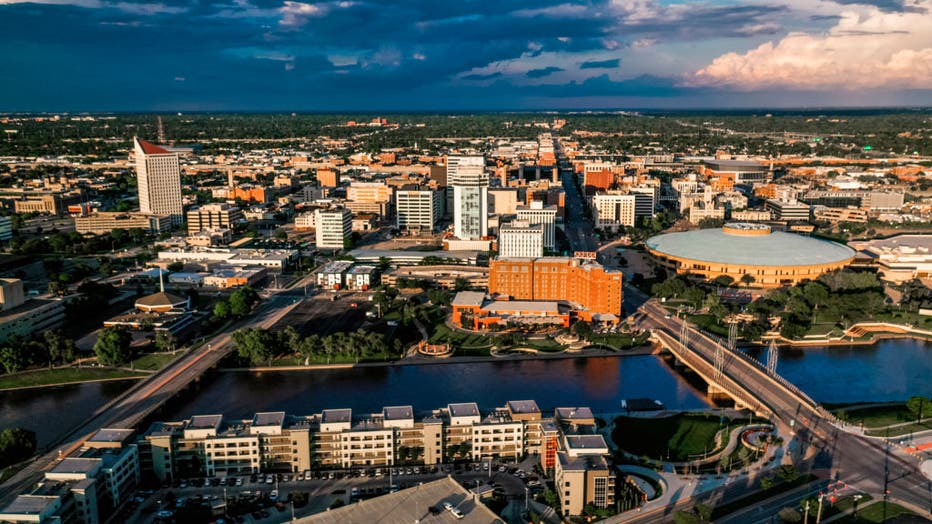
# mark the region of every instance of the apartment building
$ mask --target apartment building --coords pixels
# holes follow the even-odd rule
[[[302,471],[311,468],[311,424],[309,418],[289,416],[282,412],[256,413],[252,419],[226,421],[222,415],[198,415],[182,422],[154,423],[139,440],[139,460],[144,472],[160,482],[168,480],[198,476],[220,476],[267,471]]]
[[[503,225],[499,228],[498,243],[499,256],[506,257],[542,257],[544,253],[544,225],[532,225],[526,221],[517,220]]]
[[[605,458],[608,454],[608,447],[601,435],[563,435],[563,451],[558,451],[554,472],[554,486],[561,499],[561,507],[564,516],[580,515],[587,504],[592,504],[601,509],[615,504],[615,484],[616,478],[614,470]]]
[[[631,227],[635,226],[637,197],[633,194],[612,191],[607,193],[599,193],[592,197],[592,214],[596,229],[617,231],[622,227]]]
[[[346,209],[333,209],[331,210],[317,210],[315,219],[316,223],[316,245],[318,249],[341,249],[345,247],[345,243],[351,234],[352,224],[352,213]]]
[[[518,220],[525,221],[532,225],[541,225],[543,228],[543,244],[546,249],[555,249],[556,245],[555,238],[555,226],[558,209],[556,205],[546,205],[541,201],[532,201],[526,206],[519,206],[515,209]]]
[[[106,521],[112,517],[116,509],[132,495],[140,481],[140,465],[137,445],[132,442],[134,431],[126,429],[101,429],[90,437],[82,447],[60,460],[49,470],[45,472],[43,480],[26,492],[19,495],[8,505],[0,511],[0,521],[16,523],[58,523],[97,524]]]
[[[244,220],[244,216],[242,212],[238,207],[225,204],[207,204],[195,208],[188,211],[186,215],[187,219],[187,230],[190,235],[201,231],[213,229],[233,229],[236,224]]]
[[[597,262],[565,257],[517,258],[498,257],[490,262],[489,285],[489,294],[507,296],[515,300],[541,300],[566,301],[577,307],[580,318],[587,320],[616,320],[622,316],[622,272],[614,270],[607,270]]]
[[[171,231],[173,222],[169,215],[155,215],[143,213],[123,212],[98,212],[89,215],[74,218],[75,231],[82,234],[93,234],[100,235],[109,233],[116,229],[128,230],[133,229],[141,229],[147,232],[157,234]]]

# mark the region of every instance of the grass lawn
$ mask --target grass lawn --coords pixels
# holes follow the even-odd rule
[[[719,417],[715,415],[680,414],[671,417],[657,418],[619,417],[615,419],[615,428],[612,434],[613,441],[622,449],[630,453],[657,459],[668,459],[674,461],[688,460],[690,456],[699,455],[716,448],[715,434],[724,427],[719,423]]]
[[[868,430],[866,433],[870,436],[881,437],[891,437],[900,436],[927,430],[932,429],[932,419],[927,418],[921,423],[913,423],[893,428],[885,429]]]
[[[455,349],[464,348],[489,348],[493,343],[491,337],[481,334],[467,333],[450,330],[443,322],[435,324],[433,333],[428,341],[433,344],[438,343],[450,343]]]
[[[150,353],[142,355],[133,361],[132,366],[134,369],[143,370],[156,370],[160,369],[178,357],[183,353],[180,351],[174,354],[170,353]]]
[[[847,421],[854,424],[862,424],[868,428],[877,428],[905,422],[915,421],[915,416],[910,413],[906,408],[905,404],[892,404],[888,406],[880,406],[849,410],[843,410]]]
[[[621,333],[619,334],[594,334],[588,339],[594,344],[604,344],[619,349],[626,349],[638,346],[642,344],[646,341],[647,336],[646,334],[641,337],[633,337],[628,334]]]
[[[893,503],[880,501],[858,510],[857,517],[848,515],[834,522],[837,522],[850,524],[855,523],[880,523],[885,522],[884,515],[884,511],[886,508],[886,521],[896,516],[906,514],[914,514],[907,509]]]
[[[717,335],[724,336],[728,336],[728,328],[719,324],[713,315],[701,314],[703,315],[693,315],[689,316],[688,320],[696,325],[703,330]]]
[[[558,352],[564,349],[562,345],[551,339],[546,338],[544,339],[536,339],[523,341],[517,344],[517,347],[528,347],[543,352]]]
[[[119,378],[141,378],[144,374],[117,369],[101,368],[63,368],[59,369],[47,370],[0,376],[0,389],[19,388],[25,387],[55,385],[64,383]]]

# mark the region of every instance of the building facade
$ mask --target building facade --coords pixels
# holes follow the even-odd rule
[[[517,206],[516,211],[518,220],[525,221],[532,225],[541,225],[543,228],[543,244],[546,249],[555,249],[556,245],[555,236],[555,227],[558,208],[554,205],[545,205],[540,201],[531,201],[528,206]]]
[[[153,215],[169,215],[173,224],[180,225],[183,220],[183,213],[180,174],[180,165],[178,155],[154,144],[135,138],[135,157],[140,209],[141,213]]]
[[[590,321],[609,316],[617,320],[623,315],[622,298],[623,275],[620,271],[608,270],[596,262],[567,257],[505,258],[500,257],[490,261],[489,294],[507,296],[515,300],[568,301],[577,307],[580,318]]]
[[[242,212],[238,207],[225,204],[206,204],[190,210],[186,213],[187,221],[187,230],[189,234],[211,229],[233,229],[237,223],[244,220],[244,216]]]
[[[316,210],[316,245],[318,249],[340,249],[344,248],[352,230],[352,215],[350,211],[346,209],[335,209],[331,210]]]
[[[396,191],[395,196],[395,203],[396,227],[401,230],[410,231],[432,231],[442,217],[443,201],[443,192],[424,188],[404,188]]]
[[[633,194],[611,192],[607,193],[599,193],[592,197],[592,213],[596,229],[616,231],[622,227],[634,227],[636,214],[635,214],[637,198]]]
[[[499,255],[503,257],[542,257],[544,253],[544,225],[532,225],[528,222],[517,220],[504,225],[499,228],[498,245]]]
[[[481,157],[448,157],[447,162],[447,180],[453,191],[454,234],[457,238],[465,240],[479,240],[486,236],[488,231],[488,195],[489,177],[485,170],[485,158]]]
[[[109,233],[116,229],[128,230],[133,229],[141,229],[147,232],[157,234],[171,231],[173,220],[169,215],[154,215],[142,213],[116,212],[98,212],[86,216],[74,218],[76,232],[83,234],[93,234],[100,235]]]

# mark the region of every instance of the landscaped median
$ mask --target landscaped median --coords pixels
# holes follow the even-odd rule
[[[47,369],[0,376],[0,390],[60,385],[87,382],[142,378],[147,373],[114,368],[70,367],[66,368]]]

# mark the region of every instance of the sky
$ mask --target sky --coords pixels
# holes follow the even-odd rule
[[[34,0],[0,0],[0,111],[366,111],[559,110],[647,108],[766,108],[932,106],[932,0],[342,0],[319,2],[288,0]]]

